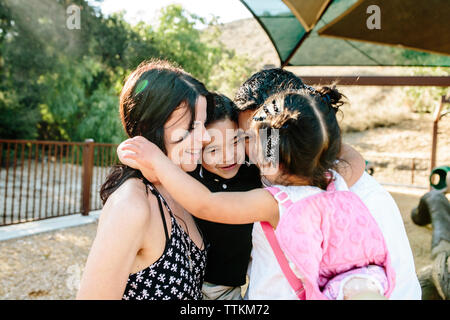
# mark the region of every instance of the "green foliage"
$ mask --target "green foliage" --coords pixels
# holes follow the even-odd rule
[[[208,88],[212,91],[217,91],[226,95],[231,98],[233,98],[238,87],[257,70],[255,61],[251,60],[246,56],[237,55],[234,50],[227,49],[223,43],[218,40],[221,32],[215,19],[209,23],[209,27],[202,32],[201,37],[201,41],[208,43],[210,45],[209,58],[210,63],[209,68],[209,77],[207,82]]]
[[[226,48],[224,44],[219,41],[220,33],[217,20],[215,17],[210,21],[187,12],[179,5],[172,5],[162,9],[159,21],[159,25],[155,31],[155,40],[162,53],[164,53],[164,57],[181,65],[185,70],[189,72],[207,85],[208,89],[212,91],[218,91],[231,97],[232,98],[239,85],[255,71],[254,64],[248,58],[241,56],[237,56],[234,51]],[[203,30],[196,29],[195,25],[201,25]]]
[[[180,5],[173,5],[162,9],[159,20],[159,24],[154,34],[159,48],[167,59],[176,62],[189,72],[203,81],[207,80],[209,76],[211,59],[210,55],[211,51],[214,53],[214,48],[212,48],[205,42],[200,41],[200,30],[193,28],[198,18],[194,15],[187,13]]]
[[[404,89],[405,91],[405,101],[410,108],[411,111],[418,113],[433,113],[437,105],[441,100],[441,96],[450,94],[450,90],[446,87],[408,87]],[[411,73],[418,76],[423,75],[446,76],[450,76],[450,68],[446,67],[437,67],[435,68],[413,68]],[[444,106],[444,110],[449,109],[448,104]]]
[[[36,131],[34,126],[39,118],[39,114],[34,110],[29,110],[22,108],[18,101],[18,97],[12,92],[0,92],[0,137],[10,139],[20,139],[35,138]]]
[[[212,67],[211,76],[209,80],[209,89],[217,91],[224,94],[233,99],[239,86],[255,72],[256,72],[255,63],[245,56],[238,56],[233,52],[235,51],[227,50],[222,52],[220,61]]]
[[[15,0],[0,1],[0,138],[13,138],[82,141],[88,137],[100,142],[119,142],[125,138],[118,114],[118,98],[124,78],[140,63],[153,57],[164,58],[176,63],[205,83],[210,90],[218,90],[231,96],[239,84],[254,71],[248,59],[237,56],[217,40],[219,34],[216,18],[209,21],[188,12],[178,5],[171,5],[161,10],[158,25],[154,27],[144,22],[132,26],[124,20],[123,14],[114,14],[105,18],[92,1],[80,0],[45,0],[37,1]],[[81,7],[81,30],[71,30],[66,27],[66,8],[73,3]]]
[[[114,75],[107,75],[108,81],[98,81],[99,78],[105,78],[103,67],[101,63],[91,58],[85,58],[73,66],[67,61],[61,63],[62,73],[50,73],[40,78],[45,94],[40,105],[42,120],[39,124],[40,136],[46,139],[50,139],[82,141],[87,138],[91,138],[99,142],[120,142],[122,129],[118,115],[118,96],[117,85],[110,85]]]

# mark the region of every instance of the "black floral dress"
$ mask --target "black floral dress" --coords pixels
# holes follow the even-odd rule
[[[123,296],[123,300],[198,300],[202,299],[202,285],[206,267],[206,250],[200,250],[178,223],[168,205],[164,199],[154,186],[147,181],[146,184],[154,195],[157,197],[166,235],[166,243],[164,251],[161,257],[154,263],[148,267],[136,273],[130,274],[127,283]],[[167,226],[162,208],[161,201],[165,205],[170,215],[172,228],[170,237],[169,238]]]

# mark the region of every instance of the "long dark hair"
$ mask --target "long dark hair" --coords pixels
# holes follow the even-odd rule
[[[341,132],[336,116],[338,109],[344,102],[344,96],[336,88],[324,87],[316,90],[311,87],[305,86],[300,90],[289,90],[270,96],[254,117],[253,126],[256,130],[267,129],[265,130],[278,129],[279,153],[279,162],[282,174],[288,174],[307,179],[311,185],[326,189],[330,181],[330,176],[326,174],[330,169],[335,168],[335,163],[340,152],[342,139]],[[261,141],[265,154],[267,150],[267,141]],[[264,154],[265,162],[269,159]]]
[[[191,118],[190,129],[195,119],[195,106],[199,96],[207,96],[208,92],[204,85],[180,68],[164,60],[158,60],[154,59],[140,64],[127,78],[120,94],[120,104],[119,108],[122,124],[126,134],[130,137],[141,135],[157,145],[160,149],[166,152],[164,141],[164,125],[174,111],[181,105],[186,106],[190,112]],[[100,190],[100,196],[104,205],[110,195],[129,178],[137,178],[144,179],[140,171],[121,164],[113,166]]]

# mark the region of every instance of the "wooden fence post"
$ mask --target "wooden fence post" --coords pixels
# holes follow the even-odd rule
[[[86,139],[83,148],[83,170],[82,193],[82,215],[88,215],[90,210],[91,189],[93,172],[94,148],[94,139]]]

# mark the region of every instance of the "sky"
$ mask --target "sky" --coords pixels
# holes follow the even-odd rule
[[[134,24],[141,20],[151,24],[160,9],[170,4],[180,4],[188,11],[202,17],[209,18],[213,15],[219,17],[219,23],[225,23],[246,18],[252,18],[251,14],[239,0],[105,0],[100,5],[102,12],[107,15],[116,12],[126,10],[125,18],[130,24]]]

